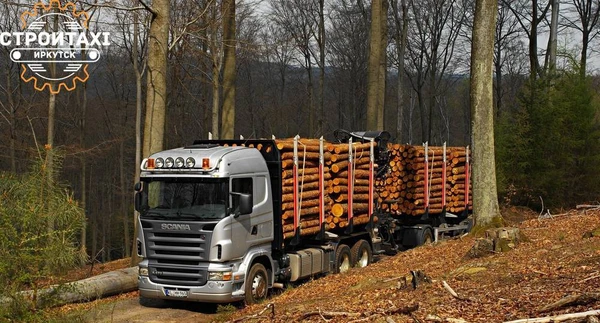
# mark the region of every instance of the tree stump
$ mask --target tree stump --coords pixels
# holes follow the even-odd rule
[[[495,229],[490,229],[485,232],[485,238],[476,239],[474,246],[469,251],[467,255],[474,258],[486,256],[494,252],[506,252],[515,248],[517,244],[521,242],[523,238],[518,228],[493,228]]]

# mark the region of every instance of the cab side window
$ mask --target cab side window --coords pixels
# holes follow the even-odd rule
[[[253,182],[251,177],[246,178],[236,178],[232,179],[231,186],[231,191],[235,193],[253,194]],[[232,197],[232,210],[237,210],[239,205],[239,196],[234,194]]]

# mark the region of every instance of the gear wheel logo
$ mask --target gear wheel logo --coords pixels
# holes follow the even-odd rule
[[[4,34],[0,35],[0,44],[17,46],[10,51],[10,59],[21,65],[21,79],[25,82],[32,82],[35,89],[39,91],[47,90],[53,94],[58,94],[61,90],[68,91],[74,90],[78,82],[84,83],[89,79],[88,68],[89,64],[97,62],[101,56],[98,47],[108,45],[108,33],[91,33],[88,29],[89,16],[85,11],[76,9],[75,4],[68,2],[61,6],[60,0],[50,0],[46,6],[43,2],[36,3],[30,11],[26,11],[21,14],[22,32],[16,32],[9,35]]]

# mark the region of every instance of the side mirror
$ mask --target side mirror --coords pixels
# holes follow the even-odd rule
[[[134,196],[134,209],[139,212],[143,211],[142,210],[142,192],[143,186],[141,182],[136,182],[134,185],[134,189],[136,192]]]
[[[238,207],[236,211],[235,209],[235,213],[234,217],[236,218],[240,216],[240,215],[244,215],[252,213],[253,205],[253,199],[252,194],[240,193],[236,193],[232,192],[231,194],[238,196]]]
[[[141,197],[142,193],[138,191],[134,196],[134,207],[137,212],[141,212],[142,206],[142,199]]]

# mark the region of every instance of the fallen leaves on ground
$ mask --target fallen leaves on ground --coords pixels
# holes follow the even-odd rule
[[[365,268],[356,268],[345,274],[329,275],[289,289],[267,301],[275,306],[274,322],[288,322],[300,320],[304,313],[315,311],[361,313],[360,318],[339,316],[327,319],[328,322],[370,321],[383,323],[388,316],[396,322],[427,322],[426,317],[458,318],[471,322],[499,322],[516,319],[584,311],[599,308],[600,303],[569,307],[550,313],[538,313],[541,307],[568,295],[600,291],[600,237],[583,238],[584,234],[600,226],[600,210],[588,211],[570,211],[557,217],[538,219],[537,215],[527,214],[517,220],[530,219],[514,223],[528,239],[511,251],[474,259],[465,256],[476,239],[471,236],[442,242],[409,250],[392,257],[386,257]],[[432,283],[421,283],[415,291],[400,284],[401,279],[393,279],[408,275],[411,270],[421,270],[432,279]],[[242,318],[261,311],[266,304],[258,304],[234,313],[234,318]],[[413,315],[393,314],[391,309],[419,305]],[[454,298],[442,285],[442,281],[446,281],[462,299]],[[314,314],[303,321],[323,322],[325,318]]]

